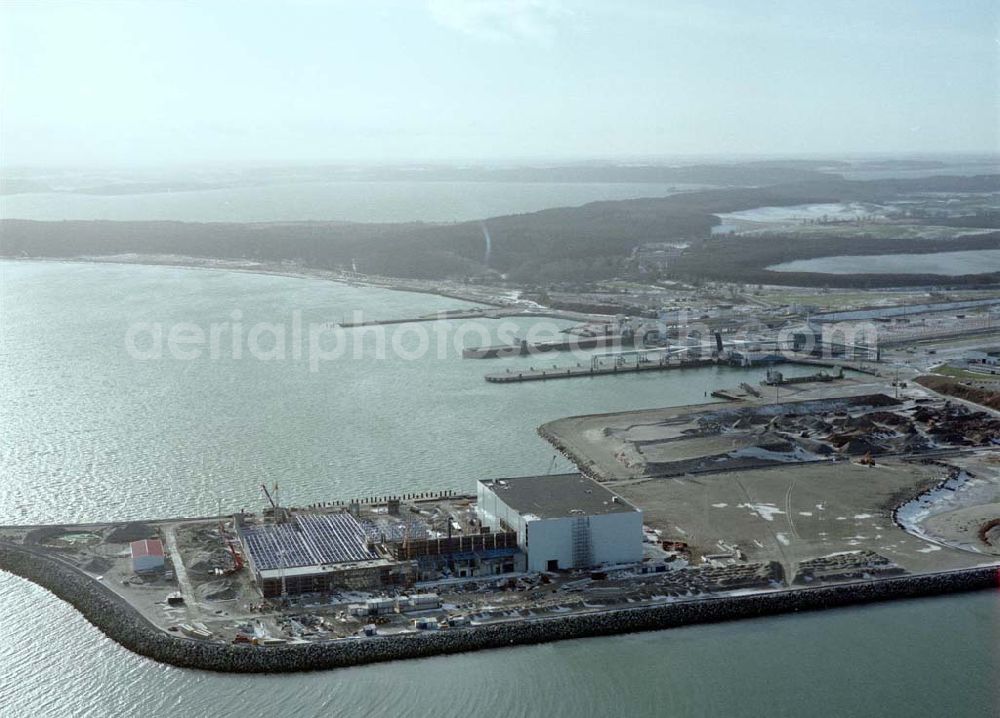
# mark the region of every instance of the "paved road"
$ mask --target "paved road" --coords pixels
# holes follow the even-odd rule
[[[164,528],[165,540],[172,559],[175,574],[191,618],[193,620],[198,618],[200,614],[197,603],[195,594],[179,551],[177,546],[175,526],[167,524]]]

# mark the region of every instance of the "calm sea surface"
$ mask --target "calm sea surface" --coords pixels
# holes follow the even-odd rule
[[[526,183],[389,181],[369,182],[343,181],[280,184],[270,183],[260,186],[122,195],[92,195],[67,192],[32,193],[0,196],[0,217],[53,221],[62,220],[162,220],[256,222],[302,220],[333,220],[363,222],[458,221],[529,212],[554,207],[575,206],[595,201],[668,196],[683,186],[651,183]]]
[[[484,371],[545,363],[536,357],[496,361],[461,360],[457,347],[480,342],[475,324],[452,322],[390,327],[383,336],[356,329],[324,338],[343,342],[344,357],[310,366],[307,337],[294,355],[293,325],[336,321],[361,308],[369,318],[387,318],[462,306],[454,300],[308,280],[206,270],[35,262],[0,262],[0,523],[120,519],[210,512],[260,506],[259,483],[277,481],[292,504],[419,489],[470,491],[476,478],[569,469],[535,433],[538,424],[561,416],[703,401],[706,390],[759,379],[755,374],[719,369],[503,386],[482,381]],[[985,593],[514,649],[322,673],[269,677],[225,676],[170,668],[139,658],[106,639],[69,607],[34,585],[0,572],[0,716],[345,715],[428,716],[758,716],[984,716],[996,713],[1000,598]],[[215,357],[136,359],[125,349],[130,327],[135,349],[152,355],[154,328],[209,334],[214,323],[221,337]],[[274,356],[276,335],[285,332],[285,359],[249,357],[253,328],[256,347]],[[493,337],[509,329],[495,322],[482,325]],[[232,335],[240,336],[241,357],[232,352]]]

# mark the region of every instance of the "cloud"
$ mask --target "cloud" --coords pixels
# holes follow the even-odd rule
[[[432,18],[441,25],[458,32],[489,40],[512,41],[528,41],[547,45],[551,43],[560,28],[573,14],[557,0],[429,0],[427,7]]]

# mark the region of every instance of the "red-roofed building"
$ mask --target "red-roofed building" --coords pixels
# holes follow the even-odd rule
[[[133,541],[130,545],[133,571],[137,573],[146,573],[164,570],[164,551],[160,539],[144,539],[146,540]]]

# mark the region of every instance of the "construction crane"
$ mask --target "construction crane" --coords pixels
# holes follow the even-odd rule
[[[220,536],[231,554],[233,561],[233,567],[223,573],[228,574],[236,573],[242,570],[244,566],[244,562],[242,557],[235,547],[232,541],[227,533],[223,522],[220,517],[219,526]]]
[[[277,504],[268,491],[266,485],[262,483],[261,488],[263,493],[271,505],[273,509],[277,509]]]
[[[279,491],[279,485],[275,482],[270,492],[269,492],[265,484],[261,484],[262,491],[272,507],[273,520],[277,523],[284,523],[288,518],[288,511],[280,506]]]

